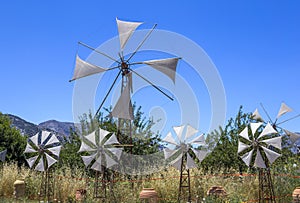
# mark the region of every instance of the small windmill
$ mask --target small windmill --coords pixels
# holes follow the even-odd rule
[[[145,81],[173,101],[173,98],[167,94],[149,80],[132,68],[138,65],[147,65],[155,69],[170,78],[174,83],[175,81],[176,68],[179,59],[178,57],[154,60],[150,60],[137,62],[132,62],[133,58],[148,38],[155,28],[156,24],[150,30],[132,53],[124,54],[124,50],[131,37],[139,26],[144,23],[140,22],[132,22],[116,19],[119,35],[120,47],[119,51],[117,51],[119,58],[114,58],[81,42],[78,43],[111,60],[114,65],[108,68],[101,67],[101,64],[98,65],[89,63],[83,60],[77,55],[75,68],[73,77],[70,81],[76,80],[80,78],[107,71],[117,70],[116,76],[112,84],[100,105],[95,115],[97,115],[101,109],[114,86],[120,76],[122,81],[121,86],[121,94],[110,115],[118,119],[118,134],[127,135],[131,138],[131,122],[133,119],[133,112],[131,100],[132,85],[132,74],[133,74]]]
[[[34,170],[42,172],[42,178],[40,192],[40,200],[52,201],[54,198],[54,178],[51,170],[50,169],[51,166],[58,161],[61,148],[60,143],[55,134],[47,131],[42,131],[33,136],[29,138],[24,152],[28,158],[26,160],[30,168],[34,169]]]
[[[96,178],[94,188],[94,198],[106,198],[106,177],[105,172],[106,168],[110,168],[117,164],[120,158],[122,153],[122,149],[113,146],[120,144],[119,143],[114,133],[112,134],[109,132],[100,128],[99,129],[83,137],[81,145],[79,152],[86,152],[90,155],[85,156],[81,156],[86,167],[90,167],[92,169],[96,171]],[[101,195],[99,194],[100,182],[102,183],[102,190],[103,194]],[[99,180],[99,172],[102,172],[102,178],[103,179]]]
[[[293,111],[291,108],[284,103],[282,102],[279,110],[274,122],[273,122],[271,118],[267,112],[262,104],[260,105],[267,116],[269,120],[269,121],[276,130],[280,129],[281,130],[287,135],[288,135],[293,145],[294,145],[297,140],[300,139],[300,135],[296,133],[291,132],[279,126],[282,124],[287,122],[300,116],[300,114],[297,115],[285,120],[281,121],[280,120],[281,117],[285,114]],[[261,121],[265,122],[258,110],[257,108],[253,113],[252,115],[255,120]]]
[[[281,144],[281,137],[276,135],[278,135],[278,133],[269,122],[263,129],[263,125],[262,121],[257,123],[250,123],[250,129],[246,126],[243,130],[239,135],[238,150],[238,154],[248,167],[253,166],[259,168],[259,202],[262,203],[269,202],[273,203],[276,202],[275,197],[273,184],[270,172],[270,165],[280,156]]]
[[[176,136],[174,138],[170,131],[162,141],[169,143],[167,144],[175,145],[175,149],[165,148],[164,150],[165,160],[171,160],[171,164],[178,170],[180,171],[180,180],[178,197],[178,201],[186,201],[191,202],[190,179],[190,173],[189,169],[197,167],[193,159],[190,154],[193,152],[194,154],[200,162],[207,156],[208,150],[205,149],[205,139],[203,134],[199,136],[193,136],[199,131],[188,125],[181,125],[183,126],[173,127]],[[200,145],[204,148],[200,150],[193,147],[193,145]]]
[[[6,155],[7,151],[7,149],[6,149],[0,152],[0,175],[2,175],[3,171],[3,163],[5,160]]]

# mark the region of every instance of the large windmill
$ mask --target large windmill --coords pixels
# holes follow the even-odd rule
[[[42,172],[42,176],[40,192],[39,196],[40,200],[47,201],[53,201],[54,197],[54,178],[51,170],[50,169],[51,166],[58,161],[61,148],[60,143],[55,134],[47,131],[42,131],[33,136],[29,138],[24,152],[26,155],[26,160],[30,168],[34,169],[34,170]]]
[[[250,128],[246,127],[243,130],[239,135],[238,149],[238,153],[242,160],[248,167],[253,166],[259,168],[259,202],[263,203],[267,202],[274,203],[276,202],[275,197],[273,184],[270,172],[270,167],[273,162],[280,156],[281,144],[281,136],[277,136],[278,132],[274,129],[270,123],[267,123],[264,127],[262,121],[257,123],[250,123]]]
[[[291,132],[284,128],[280,127],[280,125],[287,122],[300,116],[300,114],[297,115],[282,121],[280,121],[282,116],[285,115],[285,114],[293,111],[291,108],[284,103],[282,101],[280,108],[276,117],[275,120],[272,120],[268,113],[262,104],[260,105],[267,116],[269,121],[267,122],[270,122],[274,128],[275,129],[278,131],[278,130],[282,130],[290,139],[292,144],[294,145],[297,140],[300,139],[300,135],[296,133]],[[252,115],[255,120],[261,121],[266,123],[260,114],[257,108],[253,113]]]
[[[163,140],[169,144],[176,146],[174,149],[166,148],[164,150],[165,159],[170,161],[172,166],[173,166],[180,171],[180,178],[178,198],[178,202],[185,201],[191,202],[190,179],[190,173],[189,169],[197,167],[191,155],[193,152],[200,162],[205,158],[208,152],[205,145],[205,139],[203,134],[199,136],[195,136],[198,131],[189,125],[181,125],[183,126],[173,127],[175,134],[175,138],[170,131]],[[201,145],[202,149],[195,148],[195,145]]]
[[[117,58],[112,57],[105,53],[91,47],[81,42],[79,44],[92,50],[96,53],[105,57],[112,61],[112,67],[102,67],[101,64],[92,64],[83,60],[77,55],[75,68],[73,77],[70,81],[76,80],[91,75],[108,71],[116,71],[116,76],[111,86],[104,97],[95,115],[98,114],[117,81],[121,75],[121,94],[116,104],[112,109],[111,116],[118,119],[118,126],[119,134],[125,135],[131,137],[131,122],[133,119],[133,112],[131,100],[132,84],[132,78],[133,74],[148,83],[164,95],[172,100],[174,99],[149,80],[137,72],[134,67],[138,65],[147,65],[155,69],[170,78],[174,83],[175,81],[176,68],[179,59],[178,57],[152,60],[132,62],[133,58],[156,27],[156,23],[148,32],[132,53],[125,54],[125,49],[127,44],[138,27],[144,23],[140,22],[132,22],[116,19],[118,30],[120,44],[120,48],[117,52],[119,57]]]
[[[109,132],[100,128],[85,136],[83,136],[81,146],[78,152],[86,152],[89,154],[85,156],[81,156],[86,167],[90,167],[92,169],[96,171],[94,190],[94,198],[106,198],[106,179],[107,177],[105,173],[106,168],[110,168],[117,164],[120,158],[122,153],[122,149],[113,146],[120,144],[119,143],[114,133],[112,134]],[[102,175],[101,181],[99,178],[99,171]],[[102,187],[101,192],[102,192],[100,195],[100,183]]]

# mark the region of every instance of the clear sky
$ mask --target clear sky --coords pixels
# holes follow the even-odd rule
[[[251,0],[219,1],[212,0],[208,1],[199,0],[183,1],[130,1],[15,1],[0,2],[0,25],[1,29],[0,36],[1,71],[0,82],[0,112],[14,114],[36,124],[51,119],[63,121],[72,121],[72,97],[74,84],[67,81],[72,77],[78,41],[83,41],[95,46],[113,37],[117,34],[115,18],[153,23],[158,23],[158,28],[182,34],[195,42],[203,48],[215,64],[223,81],[227,100],[227,118],[234,116],[241,104],[246,112],[253,111],[262,102],[274,118],[282,100],[296,111],[293,115],[300,112],[299,76],[300,69],[300,3],[296,1]],[[291,130],[300,131],[300,119],[289,123]]]

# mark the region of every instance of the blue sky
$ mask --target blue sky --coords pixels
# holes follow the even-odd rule
[[[67,1],[11,1],[1,2],[0,23],[1,28],[0,37],[1,70],[0,83],[0,112],[14,114],[34,123],[38,123],[50,119],[56,119],[62,121],[72,121],[72,97],[74,84],[67,81],[72,77],[78,40],[96,46],[117,35],[115,18],[153,23],[158,23],[158,28],[182,34],[195,42],[203,48],[215,64],[223,81],[227,100],[227,118],[235,116],[239,106],[243,105],[245,111],[253,111],[262,102],[268,110],[272,117],[276,116],[280,104],[283,100],[296,111],[293,115],[300,113],[299,79],[300,55],[300,4],[296,1],[262,1],[258,0],[238,1],[156,1],[87,1],[83,2]],[[288,127],[292,130],[300,131],[300,119],[290,122]]]

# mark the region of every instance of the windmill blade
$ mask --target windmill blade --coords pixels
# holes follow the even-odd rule
[[[94,163],[91,168],[94,170],[101,171],[101,170],[102,166],[101,168],[102,164],[101,166],[102,160],[101,161],[102,158],[101,153],[100,155],[96,161]]]
[[[300,140],[300,134],[294,133],[289,131],[285,129],[283,129],[287,136],[288,135],[289,136],[292,143],[293,145],[299,138]]]
[[[119,148],[109,148],[108,150],[117,157],[118,160],[120,160],[120,158],[123,152],[123,149]]]
[[[95,74],[103,72],[107,70],[103,68],[89,63],[83,60],[77,55],[76,58],[76,63],[74,73],[72,79],[71,78],[70,82],[75,80],[81,78]]]
[[[48,150],[54,155],[58,157],[59,157],[60,152],[61,148],[61,146],[58,146],[50,148],[46,149]]]
[[[260,114],[259,115],[258,109],[255,109],[255,110],[252,115],[253,119],[261,121],[264,121]]]
[[[30,168],[32,168],[32,167],[36,161],[39,156],[40,155],[38,155],[27,159],[26,160]]]
[[[280,118],[281,116],[288,112],[291,112],[293,110],[291,108],[284,103],[282,101],[281,106],[280,108],[277,116],[276,119]]]
[[[244,143],[239,140],[238,143],[238,153],[239,153],[249,148],[250,146],[251,148],[251,146]]]
[[[57,160],[52,157],[46,153],[45,152],[47,162],[47,166],[48,168],[46,169],[50,168],[53,164],[57,162]]]
[[[189,125],[187,125],[186,130],[185,139],[188,139],[197,133],[198,133],[198,130]]]
[[[86,136],[84,137],[89,141],[95,146],[97,146],[96,141],[96,133],[95,135],[96,131],[93,131],[93,132],[89,134]]]
[[[273,151],[265,147],[261,146],[264,151],[269,162],[271,165],[278,157],[282,156],[280,154]]]
[[[42,131],[41,138],[41,142],[39,143],[44,144],[45,140],[50,136],[51,132],[46,131]]]
[[[206,143],[205,144],[205,139],[204,134],[200,134],[202,135],[198,136],[189,142],[192,144],[200,144],[205,145]]]
[[[52,134],[51,138],[45,143],[45,146],[51,145],[57,143],[61,142],[57,139],[57,138],[55,134]]]
[[[240,156],[245,164],[249,167],[253,154],[254,150],[253,148],[252,150],[246,153],[241,156]]]
[[[116,136],[114,132],[110,137],[105,143],[105,145],[118,144],[120,144],[119,141],[118,141]]]
[[[184,140],[183,131],[185,127],[184,125],[180,126],[177,126],[173,127],[173,129],[175,132],[179,140],[179,141],[183,141]]]
[[[84,151],[88,152],[92,152],[98,150],[95,148],[91,147],[88,145],[83,141],[82,140],[80,148],[78,152],[86,152]]]
[[[257,152],[254,163],[254,166],[261,168],[266,168],[266,166],[265,161],[264,161],[260,152],[258,148],[257,151]]]
[[[32,153],[37,152],[29,143],[27,143],[24,153]]]
[[[174,145],[178,145],[178,144],[174,139],[171,132],[169,132],[165,138],[164,137],[163,141]]]
[[[109,134],[111,133],[103,129],[99,128],[99,144],[101,145],[104,138]]]
[[[0,159],[3,163],[5,160],[5,158],[7,153],[7,149],[6,149],[0,152]]]
[[[276,137],[268,139],[261,141],[262,142],[263,142],[276,148],[280,150],[282,149],[281,144],[282,140],[281,137]]]
[[[166,59],[152,60],[140,62],[141,64],[145,64],[150,66],[164,74],[168,77],[175,83],[176,70],[179,58],[168,58]]]
[[[122,21],[116,18],[116,20],[118,28],[119,35],[120,45],[121,50],[123,50],[128,40],[136,29],[138,29],[136,28],[142,24],[142,22],[134,22]]]
[[[34,145],[38,147],[38,139],[39,133],[37,133],[37,134],[31,137],[30,139],[33,143]]]
[[[86,167],[89,165],[91,165],[89,164],[93,161],[91,160],[94,160],[97,154],[96,152],[95,154],[88,156],[81,156],[82,159]]]
[[[132,104],[130,98],[130,88],[128,84],[127,84],[122,93],[116,104],[111,113],[111,116],[118,118],[129,119],[127,120],[132,120],[134,119],[133,115],[133,111]]]
[[[266,127],[264,128],[262,132],[257,138],[258,139],[259,139],[265,136],[266,135],[268,135],[278,133],[272,126],[270,123],[267,123]]]
[[[250,127],[252,132],[253,138],[257,130],[263,123],[261,122],[257,122],[259,123],[250,123]]]
[[[44,170],[45,172],[44,163],[43,157],[41,157],[37,165],[36,164],[35,170],[43,172]]]
[[[175,160],[171,162],[172,166],[178,170],[181,170],[182,161],[182,157],[183,155],[181,152],[181,155],[175,159]]]
[[[207,150],[202,150],[192,149],[192,150],[195,154],[199,161],[202,162],[206,156],[207,156],[208,152]]]
[[[187,169],[196,168],[197,167],[194,161],[189,154],[188,152],[187,155],[187,160],[186,167]]]
[[[118,164],[115,160],[111,158],[108,154],[104,152],[105,157],[106,161],[106,167],[109,168],[117,164]]]
[[[179,151],[181,150],[179,149],[173,150],[168,148],[164,148],[163,150],[165,159],[169,159],[171,157]]]
[[[247,125],[244,129],[239,135],[244,138],[250,142],[250,140],[248,134],[248,129]]]

